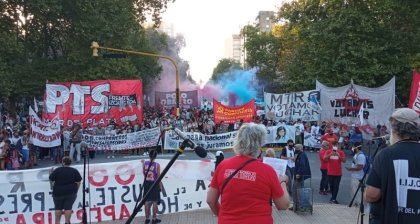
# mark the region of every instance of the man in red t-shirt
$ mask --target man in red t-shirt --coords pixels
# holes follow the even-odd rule
[[[338,204],[337,200],[336,199],[338,192],[342,174],[342,164],[340,164],[346,162],[346,158],[344,153],[339,147],[338,141],[333,143],[333,148],[325,152],[324,161],[328,161],[328,166],[327,173],[331,190],[332,196],[330,200],[330,203]]]
[[[333,145],[333,143],[338,141],[338,139],[337,135],[333,133],[332,128],[331,130],[330,128],[326,130],[326,132],[321,138],[322,141],[327,141],[329,144],[329,148],[332,149]]]
[[[327,195],[328,189],[328,178],[327,174],[328,166],[328,162],[324,160],[326,153],[330,148],[330,143],[326,141],[323,141],[321,147],[319,154],[320,164],[320,170],[322,174],[322,178],[321,178],[319,194],[323,195]]]

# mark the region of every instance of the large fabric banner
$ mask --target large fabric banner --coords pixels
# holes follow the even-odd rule
[[[321,103],[322,109],[321,120],[347,124],[367,124],[371,126],[375,126],[379,124],[383,125],[388,123],[389,118],[395,109],[395,76],[389,82],[382,86],[377,88],[370,88],[357,85],[352,83],[345,86],[335,88],[331,87],[328,87],[317,81],[316,85],[316,89],[320,91],[321,95]]]
[[[315,121],[320,120],[321,113],[320,100],[320,92],[317,90],[308,91],[289,93],[277,94],[264,92],[265,110],[266,117],[269,119],[276,120],[282,119],[287,120],[295,120],[300,119],[306,121]]]
[[[198,92],[199,91],[196,90],[192,91],[181,91],[180,96],[180,108],[187,109],[194,108],[198,108],[199,107],[198,96]],[[156,91],[155,94],[155,105],[157,106],[169,108],[176,107],[176,93],[175,91],[171,92],[160,92]]]
[[[233,148],[234,142],[238,131],[224,133],[211,135],[205,135],[199,132],[184,132],[185,135],[195,143],[199,145],[208,150],[220,150],[229,149]],[[286,144],[289,139],[295,140],[295,127],[287,125],[281,125],[274,127],[267,127],[267,131],[266,144],[271,144],[275,143]],[[179,138],[177,134],[172,131],[165,132],[164,150],[174,150],[179,148],[183,140]]]
[[[140,195],[140,189],[143,182],[142,163],[138,160],[113,163],[91,164],[88,174],[87,183],[90,191],[86,196],[88,219],[95,223],[105,221],[126,219],[131,215],[137,200]],[[22,223],[45,224],[54,223],[54,205],[48,180],[50,168],[0,172],[0,188],[2,192],[0,196],[0,223]],[[207,161],[178,160],[173,165],[163,180],[163,187],[159,208],[159,214],[173,213],[208,208],[206,201],[206,196],[211,177],[211,172],[214,166],[213,162]],[[73,206],[74,214],[71,223],[80,223],[82,219],[82,189],[79,189],[77,199]],[[160,164],[162,169],[166,166],[169,160],[155,160]],[[82,175],[83,165],[74,166]],[[136,216],[144,216],[143,208]]]
[[[75,122],[81,122],[84,127],[88,124],[95,126],[99,124],[106,126],[114,119],[119,124],[128,121],[142,121],[143,99],[142,82],[139,80],[103,80],[101,81],[69,82],[53,83],[47,83],[44,102],[45,107],[43,113],[43,118],[50,120],[58,114],[64,126],[71,126]]]
[[[58,121],[57,117],[48,122],[43,122],[33,110],[30,106],[29,108],[29,112],[31,127],[30,138],[32,139],[32,143],[36,146],[43,147],[47,148],[54,147],[61,145],[61,133],[59,119]]]
[[[411,108],[420,114],[420,75],[415,69],[413,72],[413,76],[411,86],[410,96],[409,103],[409,108]]]
[[[246,123],[252,121],[253,117],[255,117],[256,113],[255,104],[255,100],[253,99],[247,103],[241,106],[234,107],[230,107],[226,106],[219,102],[213,99],[213,105],[214,117],[216,124],[218,124],[222,121],[223,121],[228,124],[232,124],[241,119]]]
[[[88,148],[98,150],[124,150],[141,148],[157,146],[156,145],[159,139],[160,133],[160,128],[152,128],[154,129],[149,129],[137,132],[128,133],[124,134],[110,135],[93,135],[83,134],[83,141],[87,144]]]

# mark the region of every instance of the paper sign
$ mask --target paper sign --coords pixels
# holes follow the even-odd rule
[[[267,164],[273,167],[273,168],[277,173],[277,174],[281,176],[285,175],[287,164],[287,160],[275,158],[267,157],[263,157],[263,163]]]

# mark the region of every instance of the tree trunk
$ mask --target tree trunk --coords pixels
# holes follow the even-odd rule
[[[16,98],[13,96],[9,96],[8,99],[9,103],[8,101],[8,109],[9,117],[14,118],[12,119],[16,119]]]

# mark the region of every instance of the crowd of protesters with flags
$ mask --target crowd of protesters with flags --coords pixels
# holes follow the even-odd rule
[[[80,139],[75,138],[82,133],[93,135],[112,135],[130,133],[158,127],[162,129],[173,127],[185,132],[200,132],[207,135],[223,133],[238,130],[240,126],[245,122],[238,120],[233,124],[227,124],[223,121],[217,124],[215,122],[214,116],[211,110],[201,110],[195,108],[181,111],[180,116],[152,107],[144,107],[144,120],[132,122],[129,121],[119,125],[115,120],[110,122],[107,126],[98,125],[94,127],[90,124],[86,124],[83,129],[81,124],[76,124],[71,127],[62,127],[62,135],[69,135],[73,142],[69,144],[62,140],[62,144],[58,147],[44,148],[35,146],[30,143],[28,114],[23,110],[24,106],[20,106],[17,115],[13,117],[3,108],[2,118],[0,122],[1,129],[0,134],[0,170],[11,170],[29,168],[36,166],[39,160],[50,160],[55,163],[59,163],[62,157],[67,154],[71,156],[76,162],[80,162],[81,155],[80,144]],[[322,140],[332,140],[329,142],[337,141],[343,144],[343,149],[350,149],[349,147],[356,144],[361,144],[363,137],[359,128],[354,125],[350,126],[335,123],[319,122],[291,121],[281,120],[277,121],[266,119],[263,115],[254,117],[252,122],[266,125],[267,127],[285,125],[292,125],[296,127],[296,138],[292,140],[300,144],[304,144],[303,132],[305,131],[315,135],[323,136]],[[134,154],[147,153],[147,148],[145,149],[121,150],[117,152],[113,151],[99,151],[96,153],[105,153],[107,158],[111,159],[120,154]],[[375,136],[382,136],[387,132],[386,127],[379,125],[374,132]],[[90,158],[95,158],[95,150],[89,152]],[[316,151],[320,149],[306,148],[307,150]],[[282,147],[285,145],[278,145],[277,146]]]

